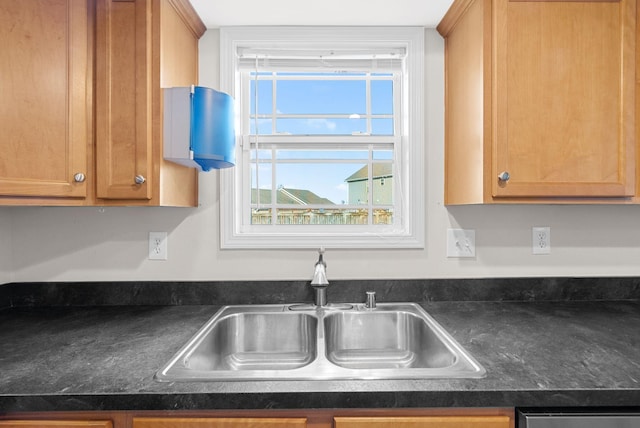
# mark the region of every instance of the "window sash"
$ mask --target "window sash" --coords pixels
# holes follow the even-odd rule
[[[310,148],[300,144],[284,147],[278,144],[271,144],[268,149],[262,146],[259,150],[271,152],[269,156],[251,158],[250,153],[245,154],[243,161],[247,163],[250,176],[244,185],[243,224],[253,224],[253,215],[255,209],[271,209],[271,223],[255,225],[264,228],[283,226],[277,222],[278,209],[284,208],[293,209],[368,210],[368,216],[367,225],[375,227],[387,227],[387,224],[375,224],[373,217],[375,210],[389,210],[393,212],[393,224],[397,224],[401,221],[402,215],[401,205],[397,203],[400,193],[401,179],[396,178],[395,154],[389,159],[375,159],[374,152],[380,150],[393,150],[393,144],[374,145],[370,144],[366,147],[367,158],[353,157],[341,159],[310,159],[302,158],[282,159],[277,156],[277,151],[285,149],[305,150]],[[279,168],[285,165],[308,165],[306,164],[331,165],[339,164],[367,166],[367,181],[366,201],[362,203],[326,204],[313,203],[303,204],[283,204],[277,202],[278,183],[277,178]],[[376,179],[374,168],[374,164],[390,164],[393,180],[389,180],[391,188],[390,192],[392,199],[391,203],[376,203],[374,183]],[[332,151],[343,151],[347,152],[357,150],[362,151],[363,147],[352,145],[345,145],[339,150],[327,144],[319,146],[315,144],[314,149],[319,150],[319,147],[328,147]],[[257,200],[253,197],[254,189],[269,190],[270,200]],[[270,167],[270,177],[265,184],[258,178],[262,175],[259,169],[260,165]],[[258,197],[261,191],[256,191]]]
[[[256,48],[237,46],[236,51],[238,70],[254,70],[258,68],[262,71],[282,71],[313,70],[326,71],[330,69],[349,71],[373,71],[377,72],[402,70],[404,59],[407,51],[405,47],[397,47],[383,46],[376,48],[365,46],[346,49],[334,48],[299,49],[293,48],[277,48],[273,47],[261,48]]]
[[[288,135],[290,134],[277,132],[277,119],[350,119],[350,114],[289,114],[279,113],[277,107],[278,93],[277,84],[272,85],[271,102],[271,114],[256,114],[259,100],[251,100],[251,86],[253,81],[256,92],[258,89],[257,82],[264,81],[276,82],[281,81],[348,81],[354,80],[365,82],[365,112],[359,112],[359,119],[365,121],[366,131],[349,134],[319,134],[323,135],[373,135],[373,121],[380,119],[393,119],[393,128],[392,135],[402,134],[402,123],[400,119],[402,115],[402,73],[396,72],[391,76],[378,76],[368,72],[360,76],[325,75],[321,76],[296,76],[272,74],[268,75],[255,74],[255,69],[251,71],[244,71],[240,73],[242,104],[243,108],[241,113],[242,119],[241,127],[243,135],[253,134],[250,127],[255,125],[255,120],[266,119],[271,121],[271,132],[258,134],[262,138],[269,135]],[[392,114],[373,114],[371,87],[373,81],[387,81],[392,83]],[[248,108],[254,101],[254,109]],[[257,69],[258,73],[265,71]],[[305,134],[293,134],[299,136]]]

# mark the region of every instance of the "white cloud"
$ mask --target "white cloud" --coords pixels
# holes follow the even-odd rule
[[[332,131],[336,129],[337,125],[336,123],[331,121],[327,119],[308,119],[306,122],[309,127],[318,129],[321,128],[325,128]]]

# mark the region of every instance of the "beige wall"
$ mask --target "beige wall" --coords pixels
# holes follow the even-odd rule
[[[443,207],[443,41],[434,30],[427,30],[427,104],[426,133],[428,137],[426,155],[427,203],[426,246],[425,250],[365,251],[328,250],[326,257],[329,279],[481,277],[535,276],[640,276],[640,206],[474,206],[447,208]],[[200,195],[201,206],[196,209],[161,208],[18,208],[6,213],[0,210],[0,236],[7,232],[8,214],[13,224],[13,281],[44,280],[197,280],[310,279],[316,254],[312,251],[220,251],[218,223],[218,172],[201,174]],[[476,259],[446,259],[446,229],[451,227],[476,229]],[[217,32],[210,30],[201,41],[201,85],[218,87]],[[149,231],[169,231],[169,261],[147,261],[147,237]],[[531,226],[551,226],[552,254],[535,256],[531,254]],[[0,283],[7,267],[0,264]],[[0,246],[0,256],[8,251],[4,242]]]
[[[0,284],[11,282],[12,262],[12,240],[11,217],[11,213],[10,208],[0,208]]]

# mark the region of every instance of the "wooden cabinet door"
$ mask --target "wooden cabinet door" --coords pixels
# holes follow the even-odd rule
[[[151,164],[152,158],[152,41],[151,0],[97,0],[96,32],[96,165],[97,179],[96,197],[103,199],[151,199],[153,181]]]
[[[89,60],[88,13],[86,0],[0,0],[0,98],[0,195],[84,198],[87,194],[87,182],[80,176],[75,180],[75,174],[88,174],[87,148],[92,142],[90,131],[91,110],[88,98],[91,78]]]
[[[111,421],[75,420],[4,420],[0,422],[0,428],[113,428],[113,425]]]
[[[306,418],[267,418],[254,417],[250,418],[133,418],[133,428],[306,428]]]
[[[635,109],[634,105],[636,0],[586,0],[581,2],[556,0],[542,1],[494,0],[493,18],[495,22],[493,36],[495,67],[493,78],[494,145],[493,149],[492,192],[494,197],[614,197],[633,196],[635,189]],[[498,175],[505,171],[511,176],[507,181],[498,180]]]
[[[334,417],[334,428],[511,428],[509,416],[416,416],[414,417]]]

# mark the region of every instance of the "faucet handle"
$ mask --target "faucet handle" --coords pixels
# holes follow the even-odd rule
[[[326,262],[324,262],[323,256],[325,252],[325,250],[324,246],[321,246],[318,251],[319,256],[318,261],[316,264],[323,264],[326,268]]]
[[[366,293],[366,297],[365,308],[369,309],[373,309],[376,308],[376,292],[374,291],[367,291]]]
[[[319,260],[315,263],[314,274],[311,283],[312,286],[317,287],[325,287],[329,285],[329,282],[327,278],[326,271],[327,264],[323,259],[324,247],[321,247],[319,251]]]

